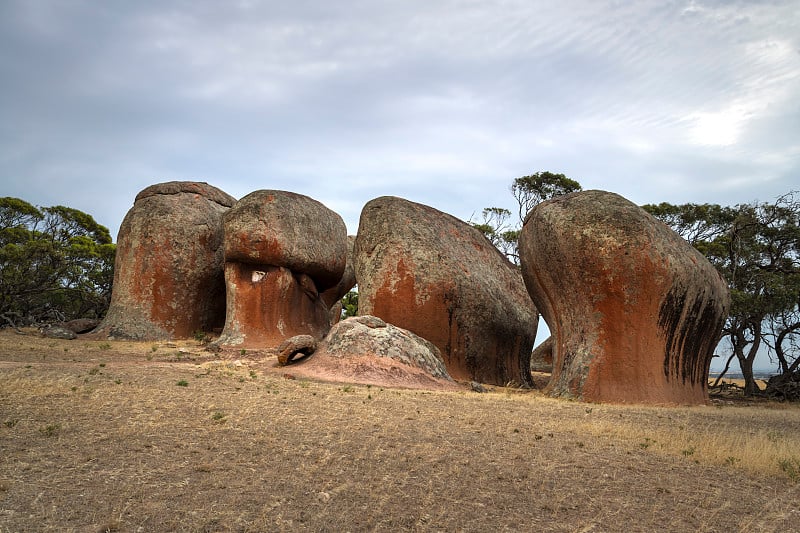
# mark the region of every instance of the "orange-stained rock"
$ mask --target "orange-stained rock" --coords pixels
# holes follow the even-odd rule
[[[520,273],[478,230],[455,218],[430,207],[393,197],[382,197],[371,201],[363,208],[355,248],[355,267],[359,290],[359,315],[373,315],[430,341],[439,349],[448,372],[455,379],[464,381],[473,380],[502,385],[512,382],[531,386],[530,355],[536,332],[537,318],[536,310],[525,289]]]
[[[321,340],[330,328],[329,304],[321,297],[321,292],[336,287],[345,272],[347,249],[346,227],[341,217],[317,201],[305,196],[285,191],[261,190],[245,196],[224,217],[225,245],[225,278],[227,293],[227,309],[224,329],[217,343],[247,347],[276,347],[289,338],[299,335],[309,335]]]
[[[578,192],[542,203],[529,213],[518,241],[523,273],[528,290],[551,330],[553,341],[553,373],[548,389],[552,395],[575,397],[588,401],[669,404],[697,404],[706,402],[708,367],[731,301],[726,284],[707,259],[668,227],[632,203],[616,194],[600,191]]]
[[[109,312],[95,333],[112,337],[147,340],[191,337],[196,331],[210,331],[224,324],[225,300],[222,254],[222,214],[236,202],[235,198],[208,184],[196,182],[167,182],[148,187],[139,193],[121,225],[117,240],[114,282]]]
[[[225,261],[280,266],[287,268],[292,271],[305,273],[313,279],[319,293],[339,284],[345,270],[347,257],[347,238],[346,227],[341,217],[314,199],[292,192],[273,190],[260,190],[251,193],[242,198],[224,218],[225,238]]]

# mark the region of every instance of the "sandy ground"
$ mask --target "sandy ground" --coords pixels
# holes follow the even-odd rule
[[[480,395],[461,385],[453,390],[430,390],[373,384],[325,383],[306,376],[293,367],[278,368],[267,352],[211,354],[196,343],[137,343],[53,340],[19,335],[0,330],[0,531],[768,531],[793,531],[799,522],[800,482],[791,469],[800,464],[800,407],[768,403],[746,404],[719,398],[711,406],[690,408],[594,405],[550,399],[537,392],[495,387]],[[377,376],[396,377],[398,371],[382,369]]]

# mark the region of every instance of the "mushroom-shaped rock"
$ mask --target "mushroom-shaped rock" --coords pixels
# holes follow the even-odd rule
[[[553,373],[548,389],[552,395],[575,397],[588,401],[670,404],[695,404],[707,402],[707,370],[731,301],[724,281],[707,259],[667,226],[619,195],[601,191],[585,191],[560,197],[538,205],[527,216],[519,241],[522,270],[528,290],[551,330],[553,338]]]
[[[210,331],[223,325],[225,316],[225,294],[222,245],[223,240],[222,215],[236,202],[235,198],[208,184],[197,182],[167,182],[148,187],[139,193],[121,225],[117,240],[115,268],[112,296],[108,313],[95,333],[118,338],[149,340],[191,337],[196,331]]]
[[[359,314],[374,315],[431,341],[440,351],[449,374],[455,379],[504,385],[510,382],[531,386],[530,355],[536,332],[537,312],[527,293],[519,271],[478,230],[455,218],[430,207],[394,197],[382,197],[368,202],[362,210],[355,248],[355,267],[359,290]]]
[[[321,297],[321,293],[338,285],[345,271],[347,251],[346,227],[341,217],[317,201],[302,195],[285,191],[259,190],[245,196],[224,216],[225,279],[227,294],[227,308],[225,326],[217,343],[250,347],[275,347],[290,337],[307,334],[317,339],[323,338],[330,328],[329,306]]]

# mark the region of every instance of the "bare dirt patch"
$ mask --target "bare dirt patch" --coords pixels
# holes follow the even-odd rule
[[[800,485],[790,472],[795,460],[800,470],[800,408],[770,403],[749,406],[721,403],[706,407],[680,408],[593,405],[549,399],[535,391],[495,388],[484,395],[468,391],[433,391],[317,382],[275,367],[269,358],[257,352],[212,355],[193,342],[168,344],[52,340],[1,331],[0,336],[0,531],[365,531],[535,530],[540,531],[791,531],[800,520],[797,504]],[[760,446],[760,464],[745,449]]]

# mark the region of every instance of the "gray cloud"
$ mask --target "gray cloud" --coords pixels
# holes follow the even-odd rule
[[[542,2],[515,1],[477,2],[166,2],[10,1],[0,3],[0,184],[3,192],[42,205],[61,203],[84,209],[115,231],[137,192],[151,183],[172,179],[204,179],[239,197],[257,188],[287,189],[311,195],[338,210],[355,232],[361,205],[375,196],[394,193],[466,218],[488,205],[511,205],[508,187],[514,177],[545,169],[564,172],[589,187],[614,190],[638,202],[703,201],[730,203],[767,199],[797,187],[800,152],[800,16],[795,2]]]

